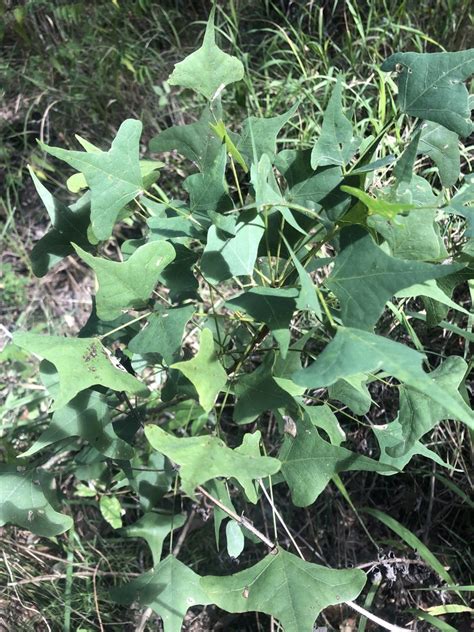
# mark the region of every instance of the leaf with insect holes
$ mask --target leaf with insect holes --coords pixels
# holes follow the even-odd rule
[[[247,159],[250,164],[252,162],[257,163],[265,153],[270,159],[274,158],[277,148],[277,138],[279,133],[286,123],[293,117],[297,110],[299,104],[295,104],[292,108],[283,114],[274,117],[266,118],[251,116],[243,121],[241,134],[237,144],[237,148]]]
[[[424,355],[402,344],[366,331],[341,326],[332,340],[324,349],[313,363],[306,368],[295,373],[292,378],[296,384],[314,389],[329,386],[346,377],[362,373],[375,373],[382,370],[432,401],[432,405],[437,404],[442,406],[453,419],[458,419],[474,430],[474,415],[466,409],[466,405],[460,403],[459,398],[440,388],[430,376],[423,371],[422,366]]]
[[[214,347],[213,335],[210,329],[205,328],[201,331],[199,352],[191,360],[178,362],[171,365],[171,368],[179,370],[194,386],[199,396],[199,402],[205,412],[209,412],[213,407],[218,394],[225,387],[227,380],[227,374],[218,359]]]
[[[365,329],[371,328],[382,314],[385,304],[396,292],[412,285],[445,276],[464,267],[463,265],[437,265],[414,261],[406,261],[389,256],[375,244],[370,234],[360,227],[352,226],[341,231],[341,245],[342,249],[336,258],[333,270],[325,282],[327,287],[334,293],[339,300],[341,313],[341,319],[344,325]]]
[[[96,311],[99,318],[105,321],[110,321],[120,316],[123,310],[134,307],[143,308],[157,283],[164,268],[175,259],[175,250],[169,242],[163,241],[154,241],[139,247],[125,262],[118,262],[107,260],[101,257],[95,257],[74,244],[74,248],[83,261],[89,265],[95,272],[97,277]]]
[[[351,451],[341,446],[333,445],[322,439],[317,430],[309,419],[303,418],[298,421],[296,436],[286,435],[278,456],[282,463],[281,470],[284,478],[289,486],[293,503],[297,506],[302,507],[312,504],[324,489],[335,474],[345,471],[364,471],[383,472],[392,471],[392,467]]]
[[[418,153],[426,154],[431,158],[438,168],[439,175],[441,182],[444,187],[451,187],[457,182],[460,172],[460,158],[459,139],[457,134],[434,122],[428,121],[423,124],[418,147]]]
[[[314,170],[322,166],[344,166],[349,162],[356,152],[360,144],[361,140],[354,136],[352,125],[350,121],[344,114],[342,104],[342,79],[339,77],[333,90],[325,112],[320,135],[312,149],[311,158],[311,166]]]
[[[216,477],[234,478],[245,487],[250,479],[256,479],[275,474],[280,468],[280,462],[275,458],[262,456],[255,454],[249,454],[245,446],[245,435],[243,445],[235,449],[229,449],[222,440],[214,436],[183,437],[179,438],[166,432],[157,426],[149,425],[145,427],[145,434],[152,447],[166,456],[180,467],[181,488],[190,496],[194,497],[195,488]]]
[[[296,301],[299,294],[298,290],[289,288],[281,288],[257,287],[249,290],[232,299],[226,301],[226,305],[233,310],[243,310],[257,322],[265,323],[268,327],[279,346],[282,357],[286,356],[290,341],[289,325],[296,307]]]
[[[90,223],[90,195],[86,194],[75,203],[70,206],[64,204],[54,197],[36,176],[30,166],[28,167],[36,189],[48,213],[52,225],[50,229],[35,245],[31,252],[30,257],[33,273],[38,277],[42,277],[61,260],[74,252],[71,242],[77,243],[86,250],[91,248],[87,235],[87,230]]]
[[[57,512],[50,503],[46,486],[41,480],[40,471],[31,470],[26,472],[17,472],[14,467],[0,464],[0,528],[7,524],[13,524],[41,536],[50,537],[63,533],[73,526],[72,518]],[[39,484],[35,479],[39,478]]]
[[[116,391],[123,391],[137,395],[147,396],[148,390],[145,385],[124,370],[117,368],[110,359],[111,355],[97,338],[68,338],[60,336],[53,336],[22,332],[16,332],[13,337],[14,344],[51,362],[57,369],[59,376],[59,388],[51,410],[61,409],[81,391],[95,385],[101,385]]]
[[[189,608],[199,605],[207,605],[212,602],[200,585],[200,576],[170,554],[151,570],[141,575],[124,585],[114,588],[110,591],[113,601],[123,605],[130,605],[135,602],[143,608],[150,608],[162,618],[164,632],[181,632],[184,618]]]
[[[203,95],[208,99],[212,98],[220,88],[241,80],[244,76],[244,68],[242,62],[235,57],[224,52],[215,44],[215,30],[214,23],[215,7],[212,8],[206,28],[202,46],[176,65],[168,80],[169,84],[188,88]]]
[[[167,536],[173,531],[183,526],[185,521],[185,516],[182,514],[165,514],[161,513],[147,512],[138,520],[132,524],[122,528],[118,533],[122,536],[133,538],[143,538],[147,543],[151,551],[153,559],[153,565],[157,566],[160,561],[164,542]]]
[[[445,406],[433,401],[427,396],[406,385],[401,385],[399,389],[400,395],[399,422],[402,428],[403,438],[400,443],[388,449],[388,453],[392,456],[399,457],[404,456],[417,442],[421,438],[441,421],[452,418],[450,411]],[[459,389],[468,370],[468,365],[461,356],[449,356],[435,370],[430,373],[430,378],[440,391],[457,402],[459,407],[465,410],[465,416],[473,415],[471,409],[460,394]]]
[[[102,395],[89,389],[86,389],[77,394],[65,407],[58,410],[54,413],[51,422],[29,449],[21,454],[23,458],[28,457],[59,441],[69,437],[78,437],[87,442],[100,453],[112,459],[125,460],[131,459],[134,454],[134,449],[117,435],[111,422],[111,410]]]
[[[211,601],[224,610],[235,613],[246,612],[261,612],[275,617],[286,632],[312,632],[316,618],[323,609],[330,605],[341,603],[355,599],[363,589],[366,579],[365,574],[358,569],[342,570],[332,569],[304,561],[278,547],[254,566],[229,576],[209,576],[201,578],[201,585]]]
[[[73,151],[49,146],[41,143],[41,147],[49,154],[66,162],[79,171],[83,173],[91,192],[91,219],[93,232],[101,241],[109,238],[120,211],[143,190],[143,185],[139,162],[139,142],[143,125],[139,120],[129,119],[122,123],[113,142],[110,150],[106,152]]]
[[[438,123],[462,137],[468,137],[474,128],[470,118],[469,93],[464,83],[474,72],[474,49],[454,52],[430,53],[398,52],[390,56],[381,66],[383,71],[397,71],[398,103],[401,111],[413,116]]]

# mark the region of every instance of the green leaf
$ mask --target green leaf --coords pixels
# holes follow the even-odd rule
[[[122,605],[130,605],[135,602],[142,607],[149,607],[162,618],[164,632],[181,632],[183,621],[188,609],[197,605],[209,605],[211,601],[200,586],[200,577],[188,567],[171,555],[169,555],[153,569],[141,575],[127,584],[111,590],[112,599]]]
[[[86,441],[102,454],[112,459],[129,460],[134,456],[134,450],[130,445],[118,437],[111,423],[111,411],[102,395],[87,389],[78,394],[64,407],[54,413],[50,424],[28,450],[22,453],[21,458],[29,457],[52,444],[69,437],[78,437]]]
[[[123,537],[138,538],[143,538],[147,543],[151,551],[153,559],[153,565],[157,566],[160,561],[164,542],[167,536],[173,531],[183,526],[185,522],[185,516],[182,514],[166,514],[151,512],[144,514],[141,518],[134,523],[123,528],[119,532]]]
[[[302,405],[306,418],[312,425],[324,430],[330,439],[331,444],[338,446],[347,438],[339,423],[335,415],[327,404],[312,406]]]
[[[244,535],[240,526],[235,520],[229,520],[226,525],[226,531],[227,551],[229,556],[233,558],[238,558],[242,552],[244,548],[245,542]]]
[[[354,136],[351,121],[343,114],[342,99],[342,82],[341,77],[339,77],[333,91],[325,112],[320,136],[313,147],[311,155],[311,167],[315,169],[321,166],[345,166],[350,160],[356,152],[360,144],[360,139]]]
[[[119,529],[122,525],[122,508],[118,499],[116,496],[108,496],[104,495],[100,497],[99,505],[100,511],[105,521],[114,529]]]
[[[220,88],[241,80],[244,75],[244,68],[240,60],[223,52],[215,43],[215,35],[214,20],[215,8],[213,8],[208,21],[202,46],[176,65],[168,80],[168,84],[181,86],[202,94],[208,99],[212,99]]]
[[[340,301],[341,319],[344,325],[367,329],[374,325],[382,313],[386,303],[398,290],[432,279],[443,277],[463,267],[458,265],[436,265],[420,262],[397,259],[386,254],[373,241],[371,236],[361,228],[354,226],[343,230],[341,237],[343,248],[336,258],[333,270],[325,283]]]
[[[16,472],[14,468],[4,465],[0,465],[0,527],[8,523],[16,525],[41,536],[52,537],[60,534],[73,527],[73,522],[71,517],[56,512],[50,503],[41,484],[35,482],[37,476],[34,470],[22,473]]]
[[[48,153],[66,162],[79,171],[83,173],[91,192],[91,218],[93,230],[98,239],[103,240],[109,238],[120,211],[143,190],[143,185],[139,162],[139,144],[142,128],[142,122],[132,119],[127,119],[120,127],[109,151],[105,152],[85,152],[65,150],[41,144],[42,148]]]
[[[206,108],[201,116],[200,120],[194,123],[187,125],[174,126],[166,129],[151,140],[149,149],[153,152],[166,152],[175,150],[196,164],[201,172],[203,172],[210,168],[215,161],[221,149],[222,144],[220,140],[209,126],[209,122],[212,120],[209,108]]]
[[[435,261],[444,259],[448,254],[443,242],[436,219],[438,212],[438,201],[427,181],[419,176],[413,175],[409,184],[404,183],[390,192],[390,199],[415,205],[415,209],[406,216],[401,215],[397,217],[396,224],[378,216],[370,216],[367,221],[369,226],[375,228],[384,238],[390,247],[391,254],[402,259]],[[418,210],[417,207],[423,207]]]
[[[414,456],[419,455],[432,460],[444,467],[452,467],[443,461],[439,455],[425,446],[419,441],[415,441],[403,456],[395,457],[388,455],[390,450],[404,441],[403,432],[403,428],[398,417],[393,421],[385,425],[371,426],[380,448],[380,455],[379,462],[392,466],[401,472]],[[395,470],[392,472],[381,472],[379,473],[388,476],[397,473]]]
[[[245,312],[249,315],[257,322],[265,323],[271,331],[276,341],[280,347],[280,353],[284,359],[287,353],[290,341],[290,336],[289,325],[294,312],[296,308],[296,300],[299,294],[297,290],[285,288],[281,289],[265,287],[257,287],[249,290],[230,300],[226,301],[226,305],[233,310],[241,310]]]
[[[467,174],[464,179],[464,184],[454,197],[450,201],[448,205],[442,209],[447,212],[456,214],[466,219],[466,227],[464,235],[467,239],[467,243],[463,250],[474,257],[474,209],[473,205],[474,199],[474,174]]]
[[[235,276],[252,275],[258,251],[259,244],[264,233],[264,222],[261,216],[254,211],[244,211],[239,214],[239,220],[235,226],[235,236],[229,238],[221,233],[215,225],[211,226],[208,232],[207,241],[201,261],[201,269],[206,279],[212,283],[217,283]]]
[[[256,370],[249,374],[240,375],[238,380],[235,385],[235,393],[238,398],[237,404],[234,409],[234,420],[239,424],[246,424],[252,422],[261,414],[269,410],[277,410],[281,408],[287,408],[293,404],[293,398],[276,381],[272,373],[272,369],[274,362],[274,356],[270,353],[266,353],[263,362]]]
[[[209,576],[201,578],[201,585],[213,603],[230,612],[261,612],[275,617],[286,632],[312,632],[316,618],[322,610],[328,606],[355,599],[363,589],[366,579],[364,573],[358,569],[344,570],[335,570],[307,562],[279,548],[255,565],[243,571],[226,577]]]
[[[145,434],[152,447],[166,456],[180,466],[181,487],[189,496],[194,497],[194,491],[196,487],[216,477],[233,477],[244,486],[249,479],[257,479],[276,473],[280,468],[280,462],[272,457],[252,456],[240,452],[238,448],[233,450],[227,447],[222,440],[214,436],[204,436],[184,438],[179,438],[167,433],[157,426],[148,425],[145,429]]]
[[[423,355],[404,345],[383,337],[361,330],[346,328],[339,328],[334,339],[329,343],[315,361],[307,368],[295,373],[292,379],[298,384],[312,389],[330,386],[340,379],[360,373],[372,373],[382,370],[446,408],[453,417],[462,421],[474,429],[474,416],[466,411],[465,405],[461,405],[457,398],[439,388],[422,368]]]
[[[429,298],[444,305],[448,308],[454,309],[469,316],[468,311],[450,299],[448,295],[438,285],[435,281],[427,281],[421,284],[416,284],[396,293],[396,298],[411,297],[415,297],[419,296]],[[449,276],[457,276],[455,272],[455,275],[450,275],[440,280],[440,283],[449,279]],[[447,309],[444,311],[447,313]]]
[[[228,187],[225,178],[225,171],[227,159],[227,155],[224,146],[214,162],[205,172],[191,175],[186,178],[183,184],[183,188],[189,193],[190,199],[190,209],[193,214],[206,213],[209,211],[218,211],[222,212],[232,208],[232,201],[228,194]]]
[[[399,387],[400,399],[399,422],[402,428],[403,439],[398,445],[389,448],[388,452],[391,456],[402,457],[415,446],[419,439],[433,428],[440,422],[451,417],[450,411],[445,406],[438,402],[433,402],[428,395],[420,393],[409,386],[403,385]],[[459,389],[468,371],[468,366],[461,356],[452,356],[447,358],[433,371],[428,375],[439,391],[458,403],[460,408],[465,410],[465,414],[468,418],[473,413],[459,393]]]
[[[124,370],[115,366],[111,359],[111,355],[98,339],[92,338],[67,338],[60,336],[52,336],[22,332],[16,332],[13,337],[13,343],[26,350],[50,361],[57,369],[59,376],[59,389],[52,410],[57,410],[62,408],[81,391],[96,385],[101,385],[117,391],[124,391],[134,394],[144,396],[148,394],[148,389],[138,380]]]
[[[367,387],[367,376],[363,373],[345,377],[337,381],[329,387],[328,394],[330,399],[338,400],[350,408],[353,413],[357,415],[365,415],[369,410],[373,402]]]
[[[181,349],[181,343],[184,333],[185,326],[194,313],[195,309],[193,305],[186,305],[184,306],[165,310],[161,309],[151,314],[145,327],[129,342],[128,349],[132,352],[145,356],[149,354],[157,354],[162,357],[168,366],[178,359]]]
[[[457,134],[436,123],[429,121],[422,124],[422,130],[418,147],[418,152],[428,155],[431,159],[437,165],[441,182],[444,187],[450,187],[454,185],[459,178],[460,170],[460,160],[459,139]]]
[[[390,202],[383,199],[373,198],[365,192],[357,188],[343,185],[345,186],[341,186],[341,190],[355,197],[367,207],[369,216],[374,215],[379,215],[387,219],[392,220],[396,218],[398,214],[412,210],[414,206],[410,204],[404,204],[396,202]]]
[[[451,585],[456,584],[451,576],[445,569],[443,565],[421,540],[417,537],[408,529],[390,516],[379,510],[371,508],[364,508],[360,511],[372,516],[384,524],[394,532],[424,560],[444,581]]]
[[[246,433],[243,438],[242,443],[239,447],[235,448],[234,452],[237,454],[257,459],[261,457],[261,450],[260,446],[262,438],[261,436],[261,432],[258,430],[252,433]],[[244,473],[242,473],[239,482],[242,487],[249,502],[256,504],[258,500],[256,485],[253,481],[253,476],[246,477]]]
[[[213,335],[210,329],[205,328],[201,331],[199,351],[193,359],[172,364],[171,367],[180,371],[194,386],[199,396],[199,402],[203,409],[208,412],[212,409],[216,400],[218,393],[225,387],[227,380],[227,374],[218,359],[214,347]]]
[[[74,248],[83,261],[89,265],[96,273],[98,289],[96,296],[96,308],[98,317],[102,320],[107,321],[113,320],[121,315],[122,310],[134,307],[144,307],[158,281],[163,270],[175,257],[175,250],[169,242],[163,241],[153,241],[140,247],[124,262],[116,262],[93,256],[74,244]]]
[[[324,489],[335,474],[344,471],[389,471],[393,468],[342,447],[328,443],[321,438],[317,430],[309,420],[304,418],[298,421],[296,436],[286,435],[278,457],[282,463],[281,470],[284,478],[289,486],[293,503],[297,506],[302,507],[312,504]]]
[[[211,128],[222,142],[225,144],[226,151],[236,163],[240,165],[246,174],[248,172],[248,168],[246,163],[243,157],[235,145],[232,139],[225,126],[225,124],[222,119],[219,119],[216,124],[209,123]]]
[[[55,265],[65,257],[75,252],[70,242],[77,243],[86,250],[92,248],[87,238],[87,231],[90,221],[90,195],[85,195],[73,205],[67,206],[55,198],[46,188],[36,176],[30,166],[28,167],[36,189],[49,215],[52,226],[48,232],[35,244],[30,256],[33,273],[38,277],[42,277]]]
[[[468,137],[474,129],[470,117],[469,94],[463,82],[474,73],[474,49],[461,51],[445,53],[416,53],[412,52],[392,54],[382,65],[382,71],[397,71],[398,103],[401,111],[413,116],[438,123],[462,137]]]
[[[251,116],[243,121],[241,134],[237,144],[237,149],[251,162],[257,163],[265,153],[272,160],[276,154],[277,148],[277,138],[280,131],[293,116],[297,110],[299,104],[295,104],[292,108],[285,113],[279,116],[267,118]]]

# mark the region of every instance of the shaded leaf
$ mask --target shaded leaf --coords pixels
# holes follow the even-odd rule
[[[223,441],[216,436],[183,437],[179,438],[167,433],[157,426],[148,425],[145,429],[146,437],[154,449],[159,451],[180,466],[181,487],[189,496],[194,497],[194,491],[196,487],[216,477],[233,477],[244,486],[249,479],[261,478],[276,473],[280,468],[280,462],[273,457],[252,456],[240,453],[238,448],[233,450],[227,447]]]
[[[167,536],[173,531],[183,526],[185,522],[185,516],[182,514],[168,514],[149,512],[144,514],[141,518],[134,523],[119,530],[119,534],[125,537],[136,538],[143,538],[147,543],[151,551],[153,559],[153,565],[157,566],[160,561],[164,542]]]
[[[225,177],[225,171],[227,159],[227,155],[224,146],[214,162],[205,172],[191,175],[186,178],[183,183],[183,188],[189,193],[190,199],[190,209],[193,214],[219,210],[221,212],[232,208],[232,201],[228,194],[228,189]]]
[[[133,307],[144,307],[159,279],[160,275],[165,267],[172,262],[175,257],[175,250],[169,242],[163,241],[153,241],[141,246],[124,262],[116,262],[93,256],[74,244],[74,248],[83,261],[93,269],[97,277],[96,311],[99,318],[105,321],[113,320],[121,315],[122,310]]]
[[[209,412],[213,407],[218,394],[224,387],[227,381],[227,374],[218,359],[214,347],[213,335],[210,329],[205,328],[201,331],[199,352],[191,360],[174,363],[171,367],[180,371],[194,386],[199,396],[199,402],[205,412]]]
[[[287,632],[312,632],[316,618],[323,609],[330,605],[355,599],[363,589],[366,580],[364,572],[356,569],[346,570],[335,570],[304,561],[292,554],[278,548],[255,565],[243,571],[226,577],[209,576],[201,578],[201,585],[213,603],[230,612],[261,612],[275,617]]]
[[[235,226],[235,236],[229,237],[221,233],[215,225],[209,228],[206,245],[201,260],[201,269],[206,279],[212,283],[216,283],[233,277],[252,274],[257,256],[259,243],[264,233],[264,222],[261,216],[254,211],[244,211],[239,214],[239,219]]]
[[[68,437],[79,437],[87,442],[102,454],[112,459],[127,460],[133,458],[134,450],[130,445],[121,439],[117,435],[111,423],[110,409],[107,405],[103,395],[87,389],[77,394],[65,407],[54,413],[50,424],[28,450],[22,453],[21,457],[28,457],[50,445]]]
[[[470,118],[469,95],[466,86],[462,83],[474,73],[474,49],[455,52],[429,53],[416,53],[412,52],[392,54],[382,65],[382,71],[397,71],[398,103],[401,111],[413,116],[438,123],[462,137],[467,137],[472,132],[473,126]]]
[[[211,113],[207,107],[201,116],[199,121],[188,125],[173,126],[164,130],[150,141],[150,150],[154,152],[166,152],[175,150],[196,164],[201,172],[205,171],[210,168],[215,161],[221,149],[221,142],[209,125],[211,118]]]
[[[457,134],[436,123],[430,121],[423,124],[420,139],[418,146],[418,152],[428,155],[438,168],[440,178],[441,182],[444,187],[450,187],[454,185],[459,178],[460,170],[460,160],[459,139]]]
[[[296,308],[296,300],[299,294],[297,290],[285,288],[281,289],[265,287],[257,287],[249,290],[230,300],[226,301],[226,305],[234,310],[238,309],[243,311],[250,315],[255,321],[265,323],[271,331],[276,341],[280,347],[280,352],[283,358],[286,356],[290,341],[290,336],[289,325],[294,312]]]
[[[249,162],[257,163],[265,153],[271,160],[275,156],[277,149],[276,141],[279,133],[284,126],[293,116],[298,108],[298,104],[295,104],[292,108],[285,113],[278,116],[268,118],[251,116],[243,121],[241,134],[237,144],[237,149],[246,157]]]
[[[79,171],[83,173],[91,192],[91,220],[94,233],[100,241],[110,237],[114,225],[121,210],[142,191],[143,185],[139,162],[139,144],[142,128],[141,122],[133,119],[128,119],[122,123],[112,144],[111,149],[107,152],[84,152],[67,150],[41,144],[42,148],[50,154],[66,162]]]
[[[354,414],[359,415],[363,415],[368,412],[372,404],[372,400],[367,387],[367,376],[361,373],[345,377],[337,381],[329,387],[328,392],[329,398],[337,400],[349,407]]]
[[[73,526],[72,517],[58,513],[51,505],[41,485],[35,482],[36,475],[35,471],[20,473],[10,466],[0,465],[0,527],[8,523],[21,527],[38,535],[50,537],[61,534]]]
[[[342,82],[340,77],[339,77],[333,90],[325,112],[320,135],[315,144],[312,150],[311,157],[311,167],[314,169],[321,166],[343,166],[347,164],[356,152],[360,144],[360,139],[355,137],[353,133],[352,124],[343,112],[342,101]]]
[[[404,441],[403,432],[403,428],[398,418],[396,420],[384,425],[374,425],[372,428],[380,448],[380,453],[379,462],[390,465],[400,471],[407,465],[414,456],[419,455],[432,460],[444,467],[450,467],[449,464],[445,463],[437,453],[429,449],[419,441],[415,441],[403,456],[395,457],[389,455],[388,451]],[[380,474],[387,475],[391,475],[398,472],[394,471],[380,472]]]
[[[374,243],[370,235],[360,227],[352,227],[343,230],[341,237],[343,248],[335,260],[334,267],[325,284],[339,299],[342,322],[346,325],[362,328],[369,328],[374,325],[382,313],[386,302],[398,291],[414,284],[445,276],[464,267],[457,265],[437,265],[413,261],[406,261],[389,256]]]
[[[308,419],[298,420],[296,437],[286,435],[278,456],[282,464],[281,469],[284,478],[289,486],[293,503],[297,506],[302,507],[312,504],[324,489],[335,474],[345,471],[389,471],[393,468],[342,447],[328,443],[321,438],[317,430]]]
[[[215,43],[215,35],[214,20],[215,8],[213,8],[208,21],[202,46],[176,65],[168,80],[169,85],[176,85],[191,89],[196,92],[203,94],[206,98],[211,99],[221,87],[241,80],[244,75],[244,66],[237,58],[223,52]]]
[[[313,425],[324,430],[330,439],[331,444],[338,446],[347,438],[339,423],[335,415],[327,404],[313,406],[303,405],[302,408],[308,421]]]
[[[433,402],[429,396],[421,393],[407,385],[399,386],[400,398],[399,422],[402,428],[403,440],[397,445],[389,448],[388,453],[392,456],[401,457],[414,447],[421,437],[428,432],[440,422],[451,417],[450,410],[438,402]],[[465,416],[468,417],[473,414],[470,408],[459,393],[459,389],[468,370],[468,366],[461,356],[452,356],[445,359],[435,370],[430,373],[430,378],[440,392],[456,401],[459,407],[465,410]]]
[[[280,408],[287,408],[293,404],[293,398],[276,381],[272,373],[272,368],[274,360],[273,355],[267,352],[262,363],[256,370],[249,374],[241,375],[235,385],[235,393],[238,398],[237,404],[234,409],[234,420],[240,424],[244,424],[252,422],[262,413],[269,410],[276,410]]]
[[[240,526],[235,520],[229,520],[226,524],[226,531],[227,551],[229,556],[233,558],[238,558],[244,549],[245,541],[244,535]]]
[[[146,386],[123,369],[116,367],[111,360],[111,355],[97,338],[67,338],[59,336],[52,336],[22,332],[14,333],[13,342],[20,347],[50,361],[57,369],[59,376],[59,388],[53,404],[52,410],[57,410],[63,407],[81,391],[95,385],[101,385],[117,391],[123,391],[144,396],[148,394]]]
[[[379,215],[387,219],[392,220],[396,218],[398,214],[412,210],[414,206],[410,204],[404,204],[396,202],[391,202],[382,198],[374,198],[365,192],[357,188],[343,185],[345,186],[341,186],[341,190],[355,197],[367,207],[369,216],[375,215]]]
[[[383,370],[405,384],[411,387],[447,409],[452,417],[460,420],[474,429],[474,416],[466,411],[465,405],[461,405],[457,398],[439,388],[422,368],[423,355],[404,345],[383,337],[361,330],[346,328],[339,328],[334,339],[329,343],[315,361],[307,368],[293,374],[293,380],[298,384],[311,388],[318,388],[330,386],[340,379],[360,373],[372,373]]]
[[[90,195],[85,195],[71,206],[67,206],[55,198],[46,188],[36,176],[29,166],[30,174],[36,189],[49,215],[52,226],[49,230],[35,245],[31,252],[30,257],[33,273],[38,277],[42,277],[55,265],[65,257],[75,252],[70,242],[77,243],[86,250],[92,248],[87,238],[87,231],[90,221]]]
[[[123,605],[130,605],[134,602],[143,607],[149,607],[162,618],[164,632],[181,632],[184,617],[189,608],[199,605],[205,605],[212,603],[199,584],[200,577],[188,567],[171,555],[169,555],[153,569],[122,586],[111,590],[111,596],[113,600]]]
[[[193,305],[187,305],[166,310],[161,308],[158,312],[153,313],[149,316],[147,325],[129,343],[128,348],[131,352],[140,354],[144,356],[151,354],[157,354],[162,357],[167,364],[171,365],[179,356],[185,326],[194,313],[195,309]]]

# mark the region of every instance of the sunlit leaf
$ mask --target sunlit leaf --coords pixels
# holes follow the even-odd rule
[[[98,317],[102,320],[107,321],[113,320],[121,315],[122,310],[133,307],[144,307],[158,281],[163,269],[175,259],[175,250],[169,242],[163,241],[153,241],[138,248],[126,261],[117,262],[93,256],[74,244],[75,250],[82,260],[90,266],[96,274],[98,287],[96,297],[96,308]]]
[[[101,385],[117,391],[124,391],[139,395],[148,395],[148,389],[137,379],[124,370],[116,367],[111,359],[111,355],[97,338],[70,338],[22,332],[14,333],[13,341],[16,345],[49,361],[56,367],[59,375],[59,389],[52,410],[57,410],[63,407],[81,391],[95,385]]]
[[[474,73],[474,48],[465,51],[433,53],[398,52],[390,56],[381,66],[383,71],[397,71],[398,103],[401,111],[413,116],[438,123],[462,137],[469,136],[473,129],[468,99],[469,94],[463,82]]]
[[[67,150],[41,144],[42,148],[50,154],[66,162],[79,171],[83,173],[91,192],[91,220],[94,233],[100,240],[105,240],[110,236],[120,211],[143,190],[143,185],[139,162],[139,144],[142,128],[142,122],[132,119],[127,119],[120,127],[109,151],[105,152],[84,152]]]
[[[176,85],[191,89],[202,94],[210,100],[220,88],[242,79],[244,75],[244,68],[242,63],[235,57],[223,52],[215,43],[215,36],[214,19],[215,9],[212,9],[207,25],[202,46],[176,65],[168,80],[169,85]]]
[[[196,487],[216,477],[232,477],[245,485],[249,479],[256,479],[275,474],[280,468],[280,462],[275,458],[256,455],[248,455],[237,448],[233,450],[227,447],[222,440],[214,436],[184,437],[178,438],[153,425],[147,425],[145,429],[146,436],[153,448],[165,455],[180,467],[181,488],[190,496],[194,498],[194,491]]]
[[[170,367],[178,370],[193,384],[199,396],[199,402],[205,411],[209,412],[213,407],[218,394],[224,387],[227,381],[227,374],[218,359],[214,347],[213,333],[206,328],[201,331],[199,352],[191,360],[178,362],[171,365]]]
[[[208,576],[201,579],[201,586],[212,602],[230,612],[261,612],[275,617],[287,632],[313,632],[314,623],[320,611],[332,604],[336,604],[355,599],[359,595],[365,584],[365,574],[358,569],[344,570],[334,570],[305,561],[279,548],[254,565],[238,573],[226,577]]]

